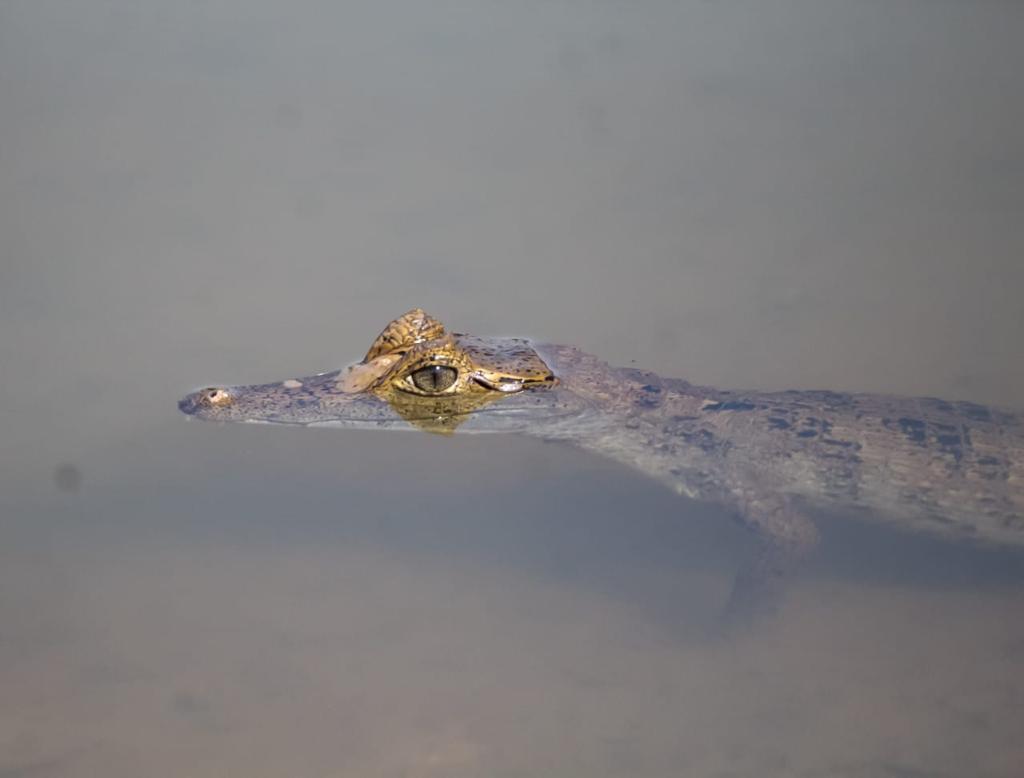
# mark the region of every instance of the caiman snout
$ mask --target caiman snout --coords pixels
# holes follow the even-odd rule
[[[208,387],[189,394],[178,402],[178,406],[181,411],[189,415],[194,415],[208,409],[217,408],[222,408],[231,404],[234,400],[232,393],[229,389],[221,387]]]

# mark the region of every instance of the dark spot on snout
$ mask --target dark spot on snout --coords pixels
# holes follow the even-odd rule
[[[198,410],[200,406],[198,399],[198,393],[192,393],[181,399],[178,403],[178,407],[180,411],[188,415],[194,415]]]

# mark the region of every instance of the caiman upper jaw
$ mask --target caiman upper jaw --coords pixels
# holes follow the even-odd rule
[[[289,424],[307,424],[332,420],[379,421],[399,418],[388,407],[386,402],[368,393],[349,393],[337,388],[338,373],[336,372],[266,384],[211,387],[193,392],[179,401],[178,406],[184,414],[207,420],[241,422],[263,422]]]
[[[189,394],[178,402],[178,406],[181,411],[189,415],[202,415],[203,411],[219,408],[226,408],[234,402],[234,396],[231,388],[215,387],[208,387]]]
[[[476,416],[471,427],[478,431],[507,431],[520,425],[512,419],[541,421],[564,416],[575,405],[562,393],[551,395],[561,384],[555,373],[528,341],[515,338],[482,338],[446,331],[441,323],[416,308],[390,323],[379,335],[362,361],[342,370],[269,384],[210,387],[193,392],[179,402],[179,409],[187,415],[208,420],[289,424],[339,424],[345,426],[396,427],[411,426],[447,434]],[[503,406],[500,413],[480,416],[496,404]]]
[[[394,392],[385,399],[370,392],[350,393],[337,390],[338,372],[271,384],[209,388],[191,393],[179,401],[178,408],[188,416],[211,421],[385,429],[418,429],[450,435],[457,428],[473,432],[510,432],[531,430],[585,412],[586,403],[572,393],[550,385],[528,387],[516,392],[485,392],[471,396],[428,398]]]

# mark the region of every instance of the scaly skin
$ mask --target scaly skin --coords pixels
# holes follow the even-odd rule
[[[816,508],[853,509],[906,528],[1000,544],[1024,545],[1024,423],[1019,415],[964,402],[821,391],[737,392],[704,387],[631,369],[614,368],[571,346],[535,345],[520,339],[485,339],[447,332],[439,322],[417,308],[388,324],[360,363],[339,371],[263,385],[211,388],[188,395],[178,406],[189,415],[212,420],[384,428],[418,428],[433,432],[517,432],[571,443],[628,464],[688,496],[728,505],[763,541],[764,553],[738,578],[732,605],[737,608],[771,590],[784,569],[814,546],[818,534],[808,514]]]

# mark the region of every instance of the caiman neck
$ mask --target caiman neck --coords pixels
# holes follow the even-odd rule
[[[715,388],[695,385],[680,379],[665,379],[651,372],[630,368],[613,367],[591,355],[569,346],[542,346],[537,349],[560,378],[560,387],[582,399],[589,410],[583,416],[535,433],[544,438],[562,440],[630,466],[691,497],[722,499],[727,497],[724,480],[714,465],[718,458],[708,455],[709,438],[700,427],[705,408],[721,405],[730,393]]]
[[[680,379],[665,379],[652,372],[631,368],[612,367],[597,357],[571,346],[546,344],[537,346],[538,351],[552,368],[559,379],[561,388],[583,399],[592,410],[594,416],[604,420],[600,424],[596,419],[584,426],[592,433],[605,431],[616,433],[642,424],[642,419],[669,413],[675,415],[697,414],[706,403],[717,401],[721,392],[713,388],[693,385]]]

